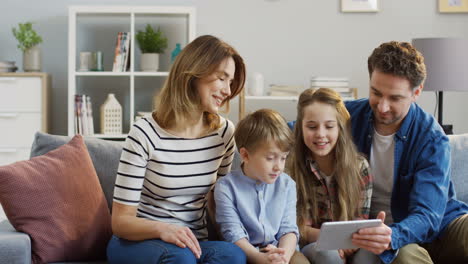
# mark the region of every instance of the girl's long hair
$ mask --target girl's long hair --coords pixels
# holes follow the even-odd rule
[[[350,129],[350,116],[339,94],[331,89],[325,88],[321,88],[317,90],[311,89],[307,89],[300,95],[297,107],[297,119],[294,130],[295,141],[295,145],[287,166],[290,176],[295,180],[297,187],[297,216],[301,237],[305,238],[304,228],[306,219],[312,220],[315,225],[319,225],[318,200],[318,194],[313,186],[317,186],[317,181],[306,161],[307,157],[312,157],[311,153],[304,142],[302,125],[304,116],[304,108],[313,103],[318,102],[330,105],[336,110],[336,115],[339,131],[337,142],[333,150],[334,154],[335,172],[334,176],[337,183],[337,199],[339,208],[339,212],[335,212],[334,220],[351,220],[358,216],[361,198],[362,180],[360,174],[360,165],[363,157],[358,152],[352,140]]]
[[[225,42],[213,36],[205,35],[197,38],[187,45],[176,58],[162,89],[156,98],[156,108],[153,113],[153,117],[161,127],[166,128],[172,126],[176,122],[185,120],[192,112],[199,111],[200,103],[200,97],[197,90],[196,84],[196,80],[208,76],[216,71],[223,60],[230,57],[234,60],[235,66],[235,73],[231,85],[231,95],[222,102],[222,106],[226,104],[229,110],[229,101],[241,92],[244,86],[246,73],[245,65],[243,59],[234,48]],[[204,112],[204,119],[210,130],[214,130],[220,127],[219,116],[215,114]]]

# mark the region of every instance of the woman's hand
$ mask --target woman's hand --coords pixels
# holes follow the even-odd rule
[[[180,226],[172,224],[167,224],[167,226],[161,234],[160,238],[164,241],[169,243],[174,244],[182,248],[188,247],[193,253],[198,260],[202,253],[199,243],[192,231],[188,227]]]

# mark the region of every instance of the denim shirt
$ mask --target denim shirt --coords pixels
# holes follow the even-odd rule
[[[225,241],[233,243],[245,237],[254,247],[263,247],[271,244],[278,246],[279,241],[282,236],[288,233],[295,233],[299,242],[299,234],[296,222],[296,184],[287,174],[281,173],[277,180],[273,184],[268,184],[254,180],[244,175],[241,170],[231,172],[218,180],[215,186],[214,196],[216,205],[216,221],[220,226],[221,232]]]
[[[391,250],[387,250],[379,256],[384,263],[391,263],[396,256],[396,250],[410,243],[427,243],[436,239],[449,223],[458,217],[468,212],[468,208],[466,204],[456,200],[453,185],[450,179],[450,147],[447,137],[433,117],[420,108],[417,104],[413,103],[399,130],[395,133],[394,170],[394,182],[390,206],[393,217],[394,223],[390,225],[392,232]],[[373,123],[373,113],[367,98],[344,102],[351,115],[352,134],[359,151],[370,158],[370,152],[374,130]]]

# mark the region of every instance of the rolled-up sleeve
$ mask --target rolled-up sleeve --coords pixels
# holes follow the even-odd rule
[[[296,193],[296,186],[295,182],[291,180],[287,185],[286,191],[285,189],[286,194],[285,199],[286,197],[286,204],[282,218],[280,227],[278,232],[275,238],[279,241],[282,236],[289,233],[294,233],[297,237],[297,241],[299,241],[299,233],[296,220],[296,202],[297,198]]]
[[[215,185],[214,197],[216,205],[216,221],[219,225],[224,240],[228,242],[234,243],[239,240],[243,238],[249,239],[248,234],[242,223],[237,209],[235,205],[233,192],[231,188],[226,184],[225,185],[224,181],[222,177]]]

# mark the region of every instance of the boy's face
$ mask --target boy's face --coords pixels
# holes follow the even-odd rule
[[[240,153],[243,163],[243,171],[246,176],[255,180],[263,182],[269,184],[274,183],[279,176],[284,170],[286,158],[289,152],[284,152],[278,147],[276,143],[265,143],[253,151],[248,151],[247,149],[243,148],[240,149]]]

